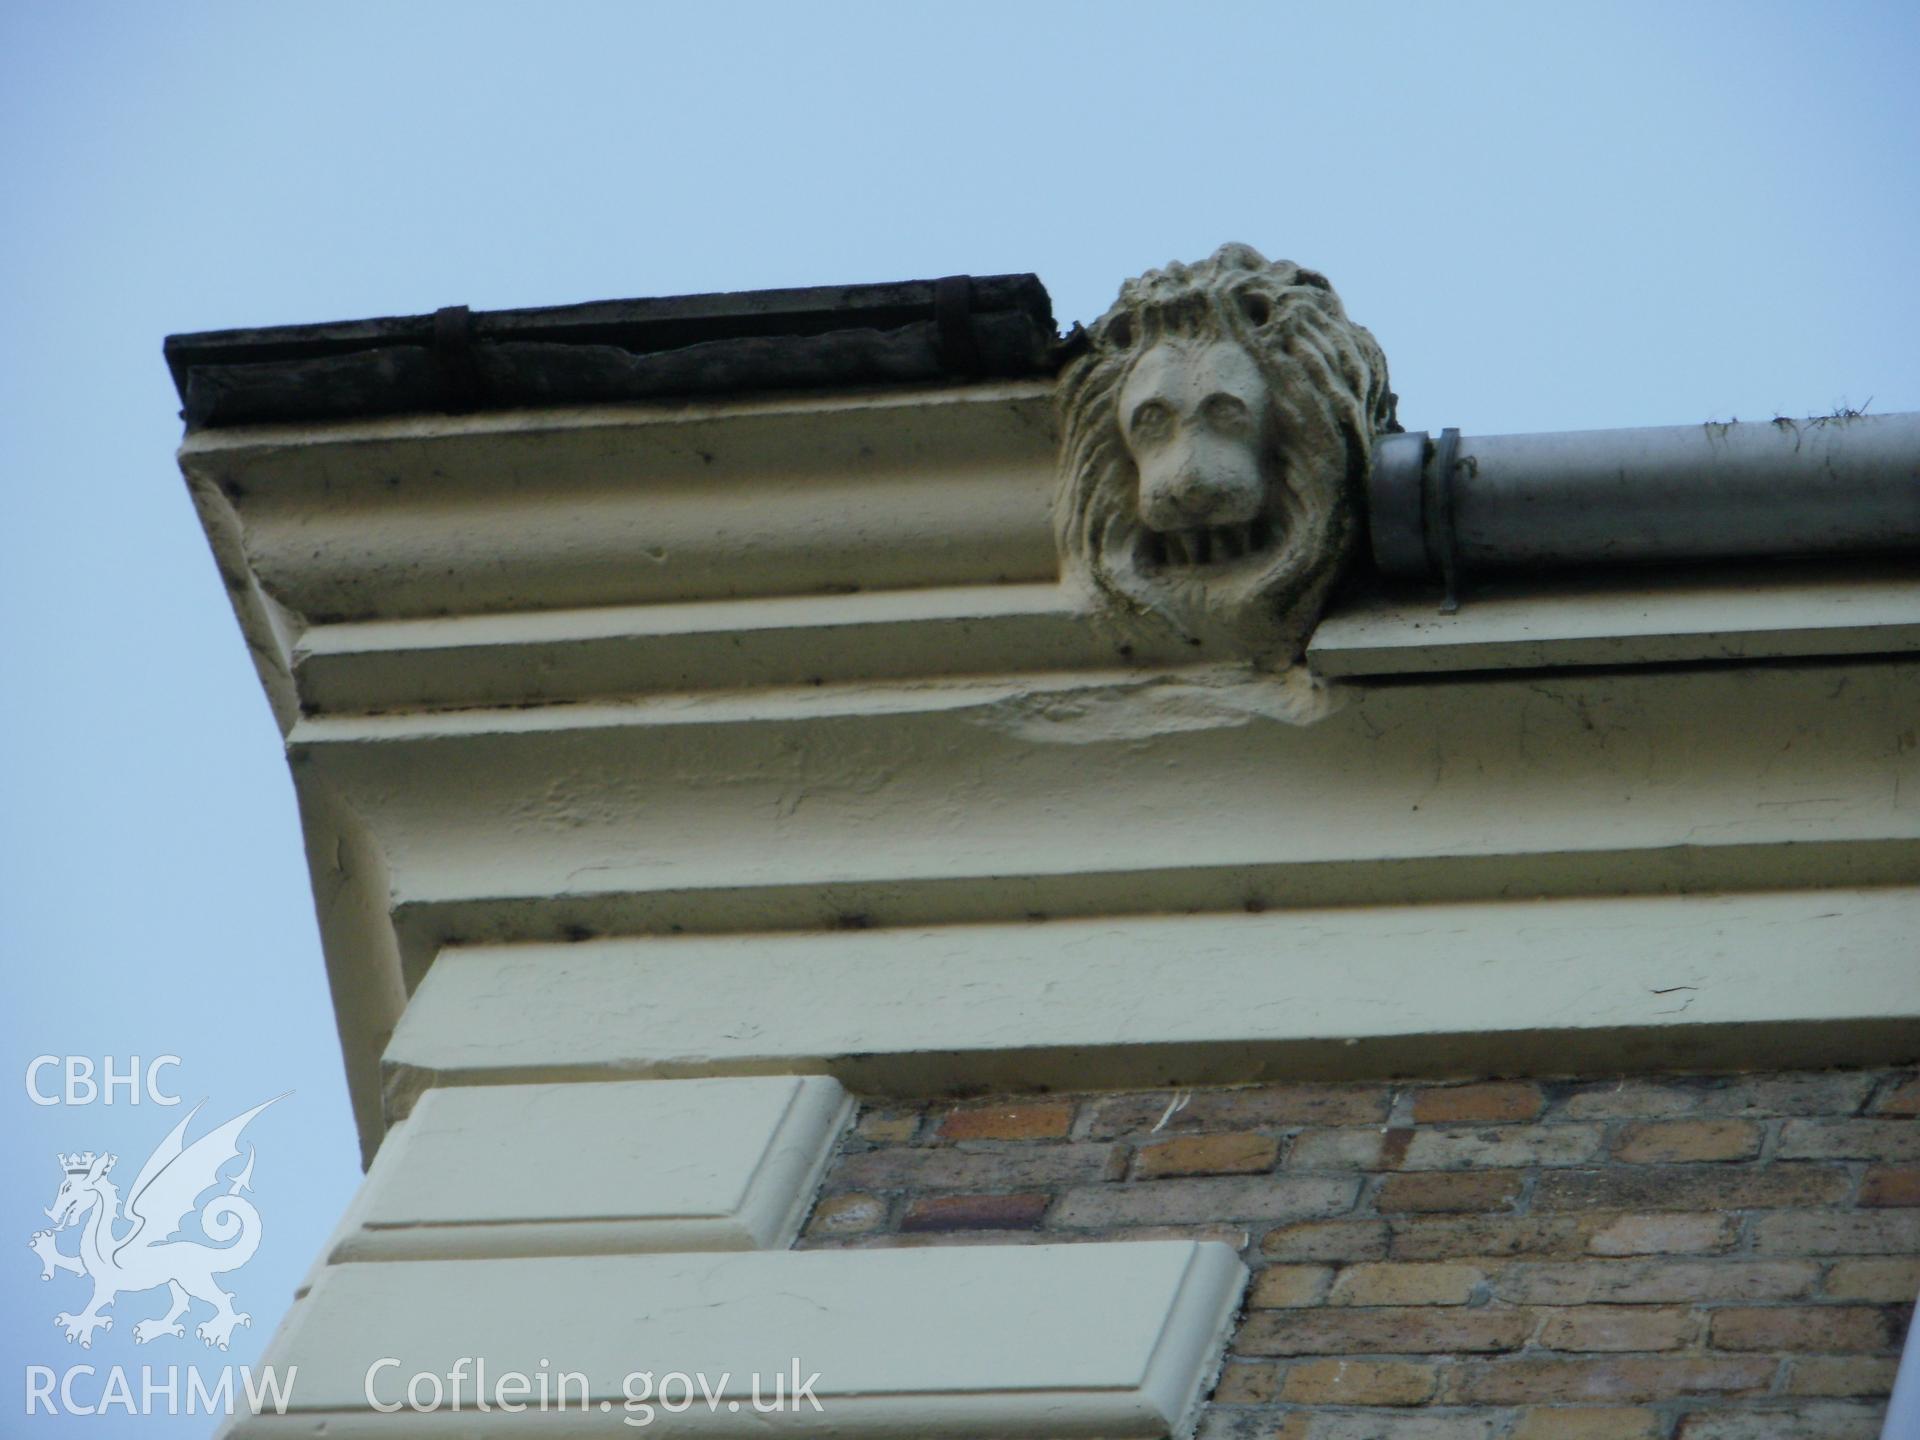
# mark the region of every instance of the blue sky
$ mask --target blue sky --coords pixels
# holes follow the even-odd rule
[[[1386,348],[1408,426],[1481,433],[1919,407],[1920,11],[1908,4],[1133,5],[127,4],[17,2],[0,9],[0,620],[0,1028],[8,1161],[0,1192],[0,1435],[207,1435],[203,1419],[22,1418],[25,1366],[210,1364],[190,1341],[133,1348],[128,1331],[155,1297],[128,1297],[123,1322],[84,1357],[62,1343],[51,1316],[85,1302],[74,1276],[43,1283],[25,1245],[60,1179],[56,1151],[112,1148],[131,1171],[184,1111],[160,1106],[35,1106],[23,1083],[32,1056],[182,1057],[165,1079],[209,1126],[289,1089],[250,1129],[265,1243],[233,1283],[256,1322],[227,1360],[252,1360],[357,1180],[357,1163],[287,776],[276,735],[171,457],[180,432],[159,341],[173,331],[730,289],[1036,270],[1064,323],[1098,315],[1124,276],[1237,239],[1323,269]]]

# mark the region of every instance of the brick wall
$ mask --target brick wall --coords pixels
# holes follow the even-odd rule
[[[1235,1245],[1256,1275],[1203,1424],[1202,1440],[1837,1440],[1876,1436],[1920,1272],[1920,1089],[1912,1073],[1816,1073],[1451,1084],[1288,1084],[1147,1093],[1031,1096],[865,1108],[833,1165],[801,1242],[806,1248],[1207,1236]]]

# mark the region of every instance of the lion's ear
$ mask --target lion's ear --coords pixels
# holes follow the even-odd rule
[[[1218,248],[1209,263],[1218,270],[1237,269],[1258,272],[1263,272],[1270,268],[1263,254],[1252,246],[1238,242],[1228,242]]]

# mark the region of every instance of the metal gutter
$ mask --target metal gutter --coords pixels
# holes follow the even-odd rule
[[[1388,576],[1444,582],[1452,595],[1465,577],[1493,571],[1551,571],[1580,566],[1626,566],[1678,561],[1909,553],[1920,549],[1920,412],[1880,416],[1849,414],[1803,420],[1479,437],[1444,430],[1438,440],[1420,432],[1377,437],[1368,491],[1373,557]]]

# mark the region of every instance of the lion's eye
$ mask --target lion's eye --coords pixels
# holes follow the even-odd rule
[[[1147,400],[1133,410],[1129,429],[1135,437],[1146,439],[1163,437],[1171,429],[1172,413],[1168,406],[1158,400]]]
[[[1252,428],[1252,417],[1247,405],[1237,397],[1222,392],[1208,397],[1203,403],[1202,412],[1209,425],[1218,430],[1234,434],[1247,434]]]

